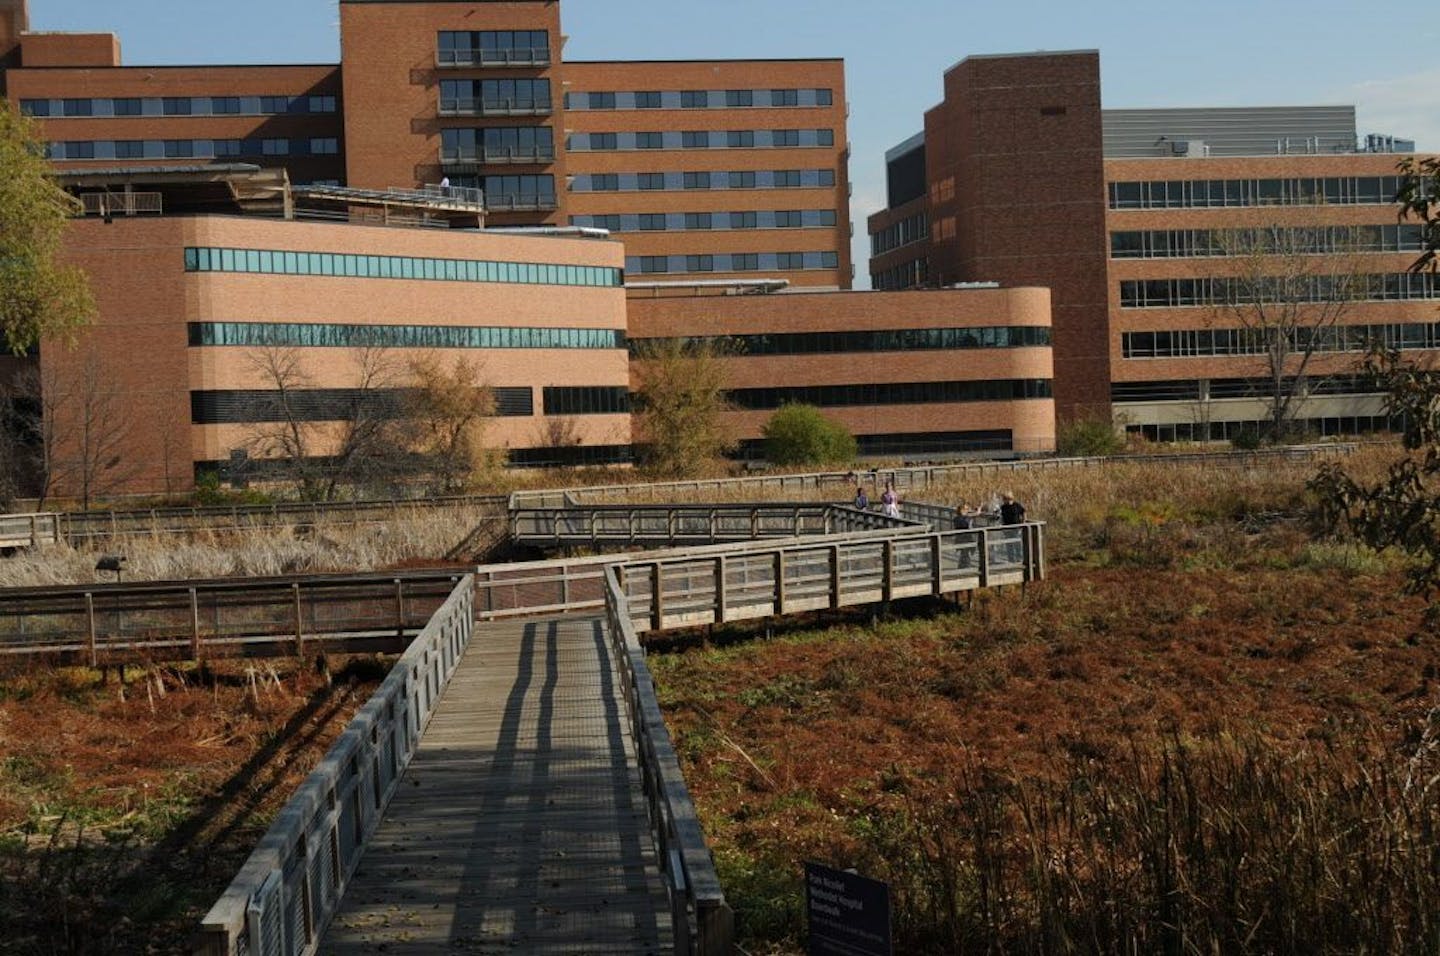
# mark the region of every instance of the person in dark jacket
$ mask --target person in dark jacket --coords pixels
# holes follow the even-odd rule
[[[1008,493],[1002,495],[1000,512],[1002,525],[1017,525],[1025,522],[1025,507],[1017,501],[1012,494]]]
[[[854,507],[863,511],[869,509],[870,503],[863,485],[857,484],[855,490]]]

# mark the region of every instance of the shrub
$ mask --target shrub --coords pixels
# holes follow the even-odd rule
[[[1126,438],[1117,432],[1112,422],[1098,418],[1086,418],[1060,425],[1057,436],[1057,451],[1060,455],[1070,457],[1101,457],[1117,455],[1126,450]]]
[[[826,417],[814,406],[802,404],[788,404],[776,411],[763,428],[767,461],[777,465],[810,465],[839,464],[853,461],[857,453],[856,439],[843,425]]]

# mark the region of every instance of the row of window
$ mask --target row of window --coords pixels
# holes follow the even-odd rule
[[[270,347],[476,349],[618,349],[627,347],[624,330],[608,329],[520,327],[463,327],[412,325],[371,325],[307,323],[196,322],[188,325],[189,345],[193,347]]]
[[[1271,422],[1258,420],[1240,421],[1226,421],[1188,423],[1127,425],[1127,434],[1142,436],[1148,440],[1158,442],[1185,442],[1232,441],[1243,436],[1264,434],[1271,426]],[[1331,416],[1327,417],[1298,419],[1291,423],[1298,432],[1320,436],[1349,436],[1403,431],[1403,420],[1386,416]]]
[[[622,287],[624,277],[621,269],[594,266],[364,255],[340,253],[197,247],[185,249],[185,269],[190,272],[221,272],[425,280],[602,287]]]
[[[833,269],[839,268],[838,253],[833,251],[815,252],[777,252],[626,257],[626,270],[633,274],[660,274],[761,271],[787,271]]]
[[[1053,343],[1049,327],[986,326],[980,327],[782,333],[685,338],[678,341],[684,344],[703,344],[717,348],[721,354],[751,356],[787,356],[791,355],[1039,347],[1048,347]],[[629,345],[632,356],[643,354],[646,348],[677,341],[665,339],[631,339]]]
[[[728,392],[729,400],[739,408],[749,410],[771,410],[790,403],[803,403],[824,407],[1005,401],[1052,398],[1052,381],[1047,379],[1020,379],[1016,380],[995,380],[804,386],[736,389]]]
[[[565,98],[565,109],[578,110],[691,109],[826,107],[833,105],[833,90],[826,88],[803,88],[799,89],[752,89],[718,90],[568,92]]]
[[[553,208],[557,205],[556,199],[554,176],[549,174],[533,175],[490,175],[484,176],[465,174],[450,177],[453,185],[458,187],[482,189],[486,208],[493,211],[516,209]]]
[[[549,79],[486,79],[482,80],[442,80],[440,84],[440,113],[445,114],[518,114],[549,113],[552,108],[551,88]]]
[[[1194,329],[1156,332],[1127,332],[1122,334],[1122,350],[1124,358],[1166,358],[1262,355],[1269,351],[1270,335],[1264,329]],[[1333,326],[1324,329],[1298,328],[1290,331],[1291,350],[1303,352],[1365,352],[1378,345],[1387,349],[1410,350],[1440,349],[1440,323],[1388,323],[1384,324]]]
[[[338,98],[332,95],[277,96],[227,96],[33,99],[21,99],[21,113],[35,117],[71,118],[78,117],[132,117],[309,114],[332,114],[338,111]]]
[[[928,280],[928,259],[923,257],[877,272],[872,272],[872,289],[879,291],[894,291],[924,286]]]
[[[575,151],[715,149],[830,147],[835,145],[834,129],[764,129],[759,130],[619,132],[599,132],[572,134],[568,140],[568,148]]]
[[[1123,231],[1110,233],[1112,258],[1192,258],[1263,254],[1288,255],[1363,252],[1414,252],[1423,249],[1424,229],[1421,225],[1375,225],[1215,230],[1202,229],[1182,230]]]
[[[906,245],[929,238],[928,215],[924,210],[894,223],[878,232],[871,234],[871,256],[883,254]]]
[[[551,127],[506,127],[502,128],[449,128],[441,130],[441,159],[445,162],[469,161],[482,162],[537,160],[552,160],[554,156],[553,131]]]
[[[1400,189],[1401,177],[1394,176],[1355,177],[1189,180],[1109,183],[1109,207],[1115,209],[1200,208],[1280,205],[1351,205],[1392,203]]]
[[[937,432],[905,432],[855,435],[860,456],[898,458],[952,454],[966,452],[1008,452],[1014,450],[1013,433],[1010,429]],[[766,448],[765,439],[748,439],[740,442],[737,457],[755,461],[764,460]]]
[[[834,209],[804,210],[617,214],[570,216],[570,224],[575,226],[607,229],[613,232],[783,229],[834,227],[837,221],[837,215]]]
[[[1427,273],[1393,273],[1348,276],[1311,275],[1268,277],[1261,282],[1229,277],[1211,277],[1121,281],[1120,296],[1122,308],[1164,308],[1248,304],[1263,302],[1305,303],[1309,302],[1419,300],[1440,298],[1440,275]]]
[[[594,386],[576,387],[544,387],[543,400],[546,415],[628,414],[630,410],[630,397],[626,387]]]
[[[706,190],[834,187],[836,179],[834,169],[815,169],[811,170],[768,170],[625,173],[605,173],[574,175],[570,188],[572,192]]]
[[[1112,402],[1132,402],[1185,401],[1199,402],[1226,399],[1244,399],[1271,398],[1274,394],[1274,383],[1267,377],[1252,378],[1202,379],[1111,383]],[[1373,379],[1365,376],[1349,375],[1310,378],[1304,383],[1303,393],[1309,395],[1371,395],[1383,390]],[[1295,378],[1283,379],[1282,386],[1287,392],[1296,391]]]
[[[197,390],[190,393],[193,425],[246,424],[292,421],[315,422],[346,421],[359,417],[398,418],[405,414],[415,390],[404,388],[368,389],[338,388],[291,390]],[[544,415],[628,414],[631,399],[625,386],[544,387]],[[536,413],[533,388],[526,386],[488,387],[496,417],[533,417]]]
[[[293,390],[197,390],[191,392],[191,422],[197,425],[227,425],[287,422],[327,422],[366,419],[392,419],[402,417],[411,405],[415,390],[406,388],[374,389],[334,388]],[[500,417],[529,417],[534,415],[533,390],[529,387],[492,387],[487,389],[493,401],[493,413]]]
[[[79,141],[52,142],[47,145],[46,156],[52,160],[95,160],[193,158],[335,155],[339,153],[339,139],[332,136],[299,139],[279,138]]]
[[[548,32],[543,30],[510,30],[506,31],[439,31],[437,38],[438,62],[442,65],[466,66],[471,65],[542,65],[550,62],[550,44]]]

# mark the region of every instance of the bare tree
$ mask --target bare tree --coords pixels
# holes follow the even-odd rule
[[[412,381],[407,400],[407,418],[412,428],[412,445],[422,466],[443,492],[461,491],[470,485],[476,474],[495,465],[494,456],[485,446],[485,432],[488,421],[494,412],[494,392],[483,382],[483,365],[465,357],[458,357],[448,366],[433,354],[413,359],[408,365]]]
[[[41,505],[51,495],[76,495],[87,510],[97,498],[120,489],[139,472],[139,464],[131,452],[134,424],[130,400],[93,346],[63,368],[56,362],[44,362],[21,373],[18,388],[27,400],[30,418],[19,425],[33,440],[32,464],[39,488]]]
[[[1216,234],[1216,251],[1229,260],[1225,278],[1215,280],[1216,323],[1240,328],[1244,350],[1259,354],[1267,384],[1269,438],[1279,438],[1289,431],[1301,405],[1310,392],[1316,354],[1335,349],[1344,317],[1365,293],[1366,279],[1357,253],[1362,247],[1362,233],[1357,227],[1293,225],[1288,224],[1234,229]]]
[[[727,377],[723,349],[708,340],[657,339],[640,344],[634,369],[636,384],[636,428],[646,464],[660,476],[677,477],[713,469],[735,444],[726,416],[732,409],[725,392]]]
[[[408,456],[408,443],[402,423],[404,402],[397,367],[385,349],[367,346],[354,350],[354,387],[328,390],[316,388],[299,349],[288,346],[268,346],[254,350],[249,357],[251,372],[265,384],[264,394],[246,412],[251,425],[246,447],[250,455],[264,462],[281,478],[293,482],[304,500],[334,500],[346,486],[374,487],[391,484],[403,476]]]

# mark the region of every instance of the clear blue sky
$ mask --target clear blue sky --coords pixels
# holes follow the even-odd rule
[[[1102,55],[1103,99],[1107,107],[1299,104],[1357,104],[1362,132],[1382,132],[1414,138],[1422,150],[1440,150],[1440,22],[1426,5],[1396,0],[1220,0],[1180,3],[1169,0],[791,0],[563,0],[562,18],[572,59],[652,59],[840,56],[846,60],[849,98],[857,280],[866,281],[865,217],[884,204],[883,151],[921,128],[923,111],[939,100],[943,70],[970,54],[1098,48]],[[338,7],[332,0],[29,0],[33,30],[113,31],[120,35],[124,61],[131,64],[323,62],[338,61]]]

